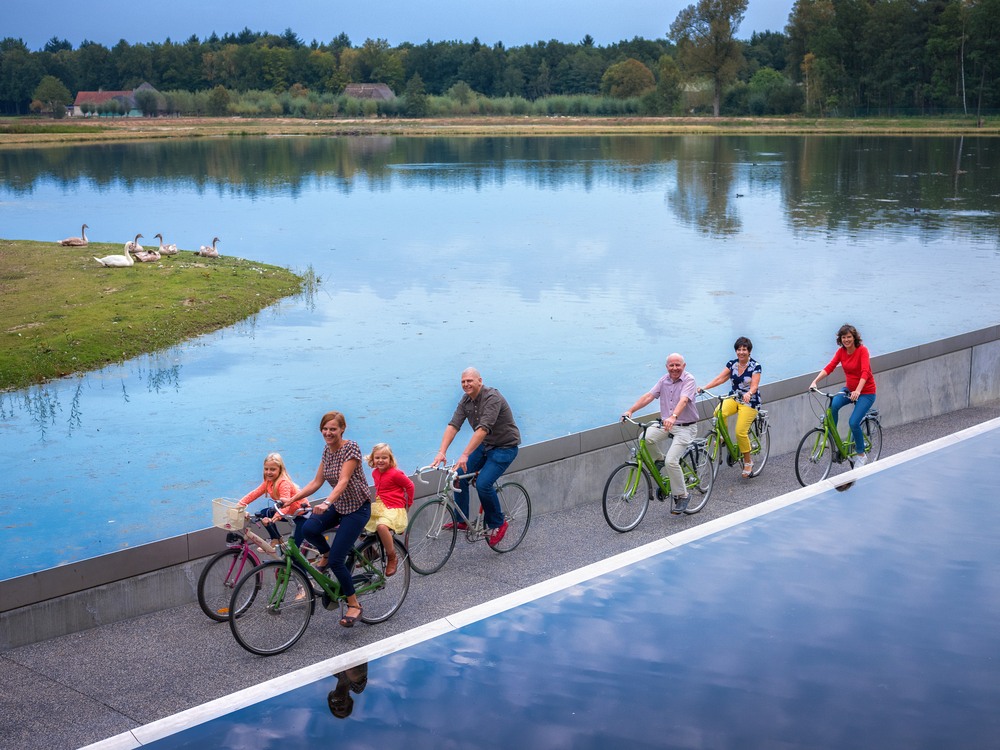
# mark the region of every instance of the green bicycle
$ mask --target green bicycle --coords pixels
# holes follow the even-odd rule
[[[721,417],[721,405],[727,399],[735,399],[735,395],[731,393],[720,397],[708,391],[701,390],[702,393],[719,401],[712,418],[710,431],[706,438],[706,449],[713,463],[713,471],[717,472],[723,461],[729,466],[742,465],[743,457],[736,443],[730,435],[726,419]],[[767,462],[770,448],[770,436],[767,410],[760,409],[748,432],[753,460],[753,470],[748,476],[752,478],[759,475]]]
[[[290,539],[280,544],[285,559],[266,562],[250,570],[234,587],[229,608],[229,624],[234,637],[241,646],[252,653],[264,656],[278,654],[288,649],[304,634],[315,608],[317,597],[326,610],[340,609],[347,599],[336,578],[325,575],[308,562],[294,541]],[[410,573],[405,545],[397,539],[393,539],[396,555],[400,563],[392,576],[385,576],[387,555],[377,535],[365,536],[351,551],[347,564],[352,574],[357,596],[363,607],[360,620],[369,624],[384,622],[399,610],[408,592]]]
[[[670,480],[660,472],[663,462],[653,460],[647,445],[646,432],[650,426],[662,424],[659,419],[644,423],[622,416],[622,420],[638,427],[636,438],[630,440],[631,459],[615,469],[608,478],[604,488],[603,503],[604,517],[611,528],[622,533],[635,529],[644,518],[653,495],[652,488],[654,481],[658,489],[656,498],[663,502],[671,496]],[[700,438],[692,441],[681,458],[680,463],[690,497],[689,505],[684,512],[689,515],[701,511],[708,502],[714,483],[714,468],[706,447],[706,440]]]
[[[809,430],[800,441],[796,454],[795,463],[796,478],[803,487],[823,480],[829,475],[833,464],[851,460],[857,454],[852,437],[845,440],[839,435],[833,413],[830,407],[835,394],[824,392],[814,387],[809,391],[827,397],[827,405],[818,426]],[[882,446],[882,428],[880,422],[878,409],[872,407],[861,422],[861,430],[865,439],[864,452],[868,454],[869,462],[879,459]]]

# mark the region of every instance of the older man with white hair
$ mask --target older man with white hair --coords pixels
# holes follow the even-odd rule
[[[670,483],[673,501],[670,513],[681,514],[688,508],[689,496],[680,465],[680,460],[688,445],[696,438],[698,415],[696,407],[697,385],[693,376],[685,371],[685,360],[679,353],[671,353],[666,360],[667,374],[661,377],[651,389],[637,400],[622,416],[631,418],[633,413],[646,406],[655,399],[659,399],[662,426],[652,426],[646,432],[647,443],[655,461],[658,453],[664,458],[664,468]],[[669,436],[672,440],[669,448],[664,455],[661,445]]]

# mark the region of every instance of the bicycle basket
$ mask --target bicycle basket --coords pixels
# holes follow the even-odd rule
[[[242,531],[246,526],[246,511],[245,507],[239,505],[237,501],[225,498],[217,498],[212,501],[213,505],[213,526],[231,531]]]

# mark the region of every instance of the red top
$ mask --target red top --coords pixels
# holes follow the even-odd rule
[[[854,352],[848,355],[843,347],[838,347],[832,360],[824,369],[829,374],[835,370],[837,365],[841,364],[844,370],[847,388],[852,391],[856,389],[861,378],[865,378],[866,382],[862,389],[861,394],[876,394],[876,385],[870,365],[869,350],[863,345],[855,348]]]
[[[391,468],[383,474],[378,469],[374,469],[372,474],[377,500],[381,500],[386,508],[405,508],[412,505],[414,497],[414,484],[404,472],[397,468]]]

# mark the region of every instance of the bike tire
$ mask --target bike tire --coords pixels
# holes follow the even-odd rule
[[[706,438],[706,445],[704,450],[708,455],[712,465],[713,474],[717,474],[722,461],[720,453],[721,449],[721,444],[717,433],[713,431]]]
[[[802,486],[808,486],[826,478],[830,473],[836,448],[831,442],[824,429],[816,427],[810,430],[803,436],[796,451],[795,464],[796,477]]]
[[[629,532],[637,527],[646,514],[652,495],[652,485],[649,475],[634,462],[628,462],[616,468],[609,477],[605,485],[602,503],[604,517],[611,528],[621,533]]]
[[[248,572],[234,589],[232,602],[242,601],[244,586],[259,587],[255,600],[240,612],[232,604],[229,620],[231,630],[237,642],[246,650],[261,656],[269,656],[283,652],[299,640],[307,628],[315,606],[315,597],[309,577],[296,566],[288,566],[282,561],[268,561]]]
[[[422,575],[430,575],[439,570],[450,558],[457,540],[457,524],[455,514],[451,508],[443,499],[435,498],[424,503],[410,515],[404,542],[409,566],[416,572]],[[444,528],[449,522],[452,528]]]
[[[750,476],[755,478],[760,474],[767,462],[769,456],[770,446],[770,432],[768,423],[764,423],[763,431],[760,430],[760,419],[757,417],[751,425],[748,436],[750,440],[751,448],[751,454],[754,464],[754,468]]]
[[[392,576],[385,576],[388,556],[381,541],[376,535],[364,541],[353,551],[350,566],[358,600],[362,607],[360,620],[368,624],[374,624],[386,621],[400,609],[407,595],[410,583],[411,568],[407,563],[407,551],[403,543],[394,537],[393,544],[397,559],[397,570]],[[372,586],[371,590],[364,590]]]
[[[233,590],[244,573],[260,565],[260,560],[252,550],[241,548],[227,548],[214,555],[202,570],[197,585],[197,594],[199,606],[208,617],[219,622],[228,621]],[[238,603],[241,611],[251,604],[260,588],[258,579],[258,586],[245,588],[245,599]]]
[[[683,454],[680,461],[689,495],[688,506],[684,512],[688,515],[696,514],[705,507],[711,495],[714,485],[715,471],[709,455],[703,446],[691,446]]]
[[[495,546],[489,545],[495,552],[504,553],[512,551],[520,544],[527,532],[531,519],[531,504],[529,495],[523,486],[515,482],[507,482],[496,487],[498,497],[503,515],[508,527],[503,539]]]
[[[862,422],[861,426],[865,439],[866,445],[869,449],[868,454],[868,462],[876,461],[880,456],[883,442],[883,435],[880,423],[877,419],[866,416]]]

